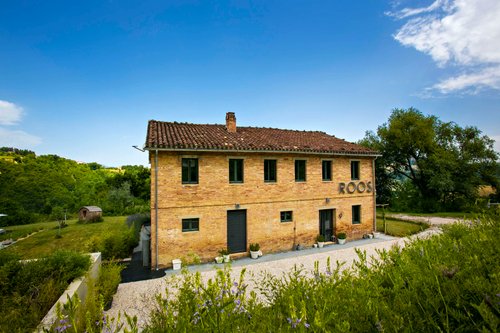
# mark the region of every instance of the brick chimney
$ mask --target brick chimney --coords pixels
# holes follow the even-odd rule
[[[237,130],[236,125],[236,120],[235,113],[233,112],[227,112],[226,115],[226,127],[227,131],[232,133],[236,133]]]

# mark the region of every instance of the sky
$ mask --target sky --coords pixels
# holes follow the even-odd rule
[[[38,154],[54,154],[79,161],[100,163],[109,166],[136,164],[148,165],[148,155],[131,147],[144,145],[148,120],[225,124],[225,112],[236,112],[237,125],[323,131],[349,141],[356,141],[386,122],[393,109],[415,107],[423,113],[435,115],[443,121],[453,121],[462,126],[475,126],[497,141],[495,149],[500,150],[500,0],[381,1],[321,0],[203,1],[0,1],[0,145],[33,150]]]

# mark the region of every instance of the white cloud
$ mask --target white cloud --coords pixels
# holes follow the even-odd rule
[[[27,133],[23,131],[19,130],[11,130],[0,127],[0,147],[14,147],[24,149],[28,149],[38,145],[42,142],[41,138]]]
[[[23,114],[23,109],[13,103],[6,101],[0,100],[0,125],[13,125],[19,122],[20,121]]]
[[[427,7],[417,8],[405,8],[397,12],[387,14],[399,19],[408,18],[406,22],[393,37],[403,45],[413,47],[419,51],[430,55],[440,67],[451,67],[461,72],[460,74],[443,80],[432,87],[443,93],[447,93],[466,90],[476,92],[483,88],[500,89],[500,0],[437,0]]]

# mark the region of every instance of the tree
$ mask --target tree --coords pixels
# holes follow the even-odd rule
[[[377,160],[377,171],[384,174],[378,177],[402,181],[406,179],[416,188],[418,195],[416,199],[421,209],[425,211],[433,211],[441,209],[460,209],[474,201],[477,197],[478,186],[486,184],[498,187],[498,179],[495,174],[498,166],[497,161],[498,155],[493,148],[494,141],[482,134],[480,130],[475,127],[467,127],[463,128],[452,122],[443,122],[434,116],[425,116],[419,111],[413,108],[406,109],[394,109],[388,121],[377,129],[377,134],[369,132],[360,143],[375,148],[382,153],[383,157]],[[387,189],[382,188],[388,184],[380,183],[382,193],[386,193]]]

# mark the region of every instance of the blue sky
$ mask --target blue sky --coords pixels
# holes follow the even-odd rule
[[[462,126],[477,126],[487,135],[500,141],[500,4],[497,0],[376,1],[282,1],[16,1],[0,3],[0,146],[15,146],[33,150],[39,154],[54,154],[85,162],[97,161],[108,166],[148,163],[147,154],[134,150],[131,145],[144,145],[148,119],[200,123],[224,123],[225,112],[235,112],[239,125],[323,131],[351,141],[361,140],[366,130],[373,130],[386,121],[393,108],[416,107],[425,114],[433,114],[445,121],[454,121]]]

